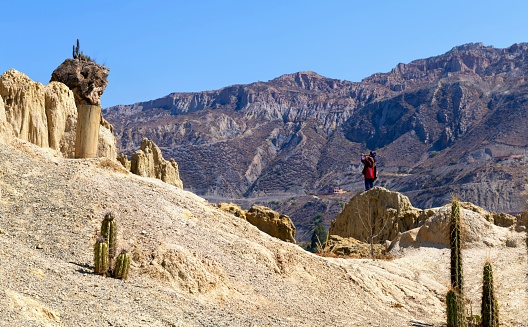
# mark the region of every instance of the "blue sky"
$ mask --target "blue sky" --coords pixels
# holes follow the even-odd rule
[[[17,69],[36,81],[46,84],[55,68],[71,55],[73,45],[79,37],[83,52],[110,68],[109,84],[102,98],[102,107],[156,99],[173,92],[214,90],[230,85],[266,81],[284,74],[300,71],[313,71],[331,78],[359,81],[373,73],[389,71],[400,62],[404,63],[445,53],[455,46],[477,41],[500,49],[516,43],[528,42],[528,1],[418,1],[272,0],[260,1],[256,0],[120,1],[18,1],[1,1],[0,74],[11,68]]]

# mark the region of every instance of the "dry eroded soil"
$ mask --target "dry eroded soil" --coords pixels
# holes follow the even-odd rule
[[[10,144],[0,145],[0,315],[3,326],[342,326],[409,326],[414,321],[440,326],[445,322],[444,296],[447,289],[449,253],[446,249],[426,248],[406,250],[393,261],[324,258],[305,252],[296,245],[285,243],[266,235],[244,221],[220,211],[203,199],[156,180],[143,178],[123,172],[104,159],[82,160],[67,160],[27,143],[16,140]],[[494,264],[501,314],[505,326],[528,325],[525,313],[528,307],[526,250],[522,241],[524,235],[511,231],[511,238],[517,241],[517,247],[493,247],[475,246],[464,251],[467,290],[474,310],[478,310],[481,267],[488,257]],[[102,216],[109,211],[117,213],[120,247],[129,249],[134,257],[130,277],[126,282],[92,274],[92,247]]]

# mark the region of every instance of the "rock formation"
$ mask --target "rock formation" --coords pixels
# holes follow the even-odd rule
[[[53,149],[59,150],[63,153],[68,153],[72,154],[75,143],[75,132],[77,117],[77,111],[71,90],[64,84],[57,82],[50,82],[45,88],[45,106],[49,132],[49,147]]]
[[[289,217],[278,213],[264,206],[254,205],[246,212],[246,220],[255,226],[260,230],[272,236],[288,242],[295,243],[295,234],[296,230],[294,225]]]
[[[117,160],[121,163],[126,170],[129,171],[131,170],[131,163],[126,154],[122,153],[117,156]]]
[[[465,246],[519,246],[524,242],[520,239],[516,238],[510,238],[511,233],[509,229],[498,226],[489,221],[490,214],[485,209],[474,210],[475,206],[473,204],[469,210],[467,203],[461,207],[461,214],[463,234],[463,238]],[[406,247],[431,246],[449,246],[449,223],[451,212],[451,204],[446,205],[435,209],[435,213],[430,217],[424,221],[423,225],[402,233],[394,240],[390,246],[391,251]]]
[[[98,64],[83,55],[77,55],[75,59],[66,59],[52,74],[51,81],[58,81],[68,86],[72,91],[75,97],[78,115],[78,121],[76,129],[75,154],[75,158],[89,158],[96,157],[98,152],[99,126],[106,123],[101,114],[100,99],[108,82],[107,77],[110,70],[106,67]],[[110,130],[114,129],[110,126]]]
[[[0,95],[0,142],[5,142],[9,140],[9,139],[13,134],[13,129],[12,127],[7,121],[4,103],[2,98]]]
[[[367,191],[362,193],[352,198],[345,206],[343,210],[331,224],[329,231],[329,235],[338,235],[342,237],[351,237],[361,241],[368,242],[381,243],[387,240],[391,241],[400,233],[419,226],[430,216],[435,212],[432,210],[423,210],[414,208],[408,198],[400,193],[396,192],[392,192],[382,187],[375,187]]]
[[[30,79],[24,74],[13,69],[4,73],[0,78],[0,96],[2,100],[0,106],[0,131],[5,137],[11,135],[30,142],[42,147],[48,147],[60,151],[65,157],[74,158],[77,117],[77,111],[73,93],[64,84],[57,82],[51,82],[45,86]],[[100,126],[100,135],[98,140],[99,148],[97,156],[116,159],[116,148],[115,137],[107,128]]]
[[[142,142],[139,150],[135,151],[132,155],[130,165],[130,171],[137,175],[147,177],[157,178],[167,183],[175,186],[179,188],[183,188],[183,184],[179,176],[178,164],[171,158],[169,162],[163,158],[161,151],[154,142],[145,138]],[[127,158],[121,156],[120,161],[126,167]]]
[[[45,90],[42,84],[34,82],[25,75],[12,69],[4,73],[0,79],[0,93],[5,103],[6,119],[12,125],[16,137],[23,139],[42,147],[49,147],[48,126],[48,122],[46,117],[45,102]]]
[[[244,210],[239,206],[233,203],[220,203],[216,206],[221,210],[230,213],[239,218],[246,220],[260,230],[272,236],[291,243],[296,243],[295,238],[296,229],[293,223],[289,217],[264,206],[254,205],[248,210]]]
[[[246,220],[246,216],[247,210],[244,210],[239,206],[233,203],[218,203],[218,208],[223,211],[228,212],[234,215],[235,216],[243,219]]]
[[[108,83],[108,79],[109,69],[90,60],[66,59],[62,64],[54,70],[50,81],[57,81],[62,83],[69,87],[72,90],[75,97],[75,103],[78,105],[90,105],[101,106],[100,99]]]
[[[324,252],[330,254],[347,257],[362,258],[371,258],[371,248],[369,243],[362,242],[350,237],[346,238],[336,235],[329,235],[327,242],[325,243]],[[384,245],[378,244],[374,244],[373,247],[374,251],[373,255],[376,257],[387,254],[387,251]]]

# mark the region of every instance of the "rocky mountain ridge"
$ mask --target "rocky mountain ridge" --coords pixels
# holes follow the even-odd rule
[[[353,194],[363,189],[359,153],[377,149],[380,171],[379,185],[404,193],[419,207],[441,206],[449,201],[452,194],[493,211],[517,212],[524,209],[525,172],[528,125],[527,108],[528,43],[520,43],[504,49],[474,43],[456,47],[442,55],[398,65],[390,72],[374,74],[358,83],[327,78],[312,72],[287,74],[267,82],[230,86],[219,90],[193,93],[174,93],[156,100],[104,109],[105,116],[114,125],[120,150],[128,152],[137,147],[143,137],[148,137],[158,144],[166,157],[174,157],[180,165],[180,172],[187,189],[206,197],[226,198],[232,201],[249,199],[283,202],[276,209],[295,219],[295,215],[287,210],[286,200],[303,196],[327,193],[330,186],[337,186]],[[324,217],[327,224],[332,217]]]

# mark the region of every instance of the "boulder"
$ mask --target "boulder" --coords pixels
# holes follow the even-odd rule
[[[247,211],[242,209],[241,207],[233,203],[218,203],[218,208],[223,211],[228,212],[234,215],[235,216],[243,219],[246,220],[246,213]]]
[[[365,243],[350,237],[351,238],[344,238],[340,236],[336,235],[329,235],[329,236],[325,244],[324,251],[322,252],[333,254],[338,256],[342,256],[360,258],[368,258],[372,256],[379,257],[387,254],[385,246],[380,244],[373,244],[373,253],[371,256],[371,249],[370,244]]]
[[[161,151],[154,142],[146,138],[143,138],[140,149],[133,153],[131,159],[131,166],[130,171],[137,175],[147,177],[157,178],[167,183],[175,186],[179,188],[183,188],[183,184],[179,176],[179,171],[177,163],[172,158],[169,162],[163,158]]]
[[[514,225],[517,223],[517,219],[515,216],[505,213],[491,213],[493,220],[492,222],[496,225],[502,227],[509,227]]]
[[[370,243],[371,237],[375,243],[382,243],[388,240],[393,240],[398,234],[419,226],[430,216],[434,213],[434,209],[424,210],[414,208],[407,197],[397,192],[393,192],[381,187],[375,187],[367,191],[363,192],[351,199],[345,206],[343,210],[331,223],[329,231],[329,235],[338,235],[345,238],[349,237]]]
[[[428,246],[439,246],[444,247],[449,246],[449,223],[451,212],[451,203],[437,209],[432,216],[425,220],[422,226],[402,233],[390,244],[390,250],[409,247]],[[461,205],[461,215],[462,231],[464,246],[476,246],[480,245],[491,246],[495,246],[504,245],[509,238],[512,238],[510,229],[497,226],[488,220],[489,213],[483,209],[477,210],[467,209],[467,205]],[[472,205],[473,208],[477,206]]]
[[[263,206],[253,205],[246,213],[246,220],[255,226],[260,230],[272,236],[288,242],[295,243],[295,235],[296,229],[293,223],[289,217],[272,210],[272,209]]]
[[[82,105],[92,105],[101,106],[100,99],[108,83],[109,68],[98,64],[91,60],[73,59],[66,59],[62,64],[53,71],[50,81],[58,81],[68,86],[73,92],[77,106]]]

